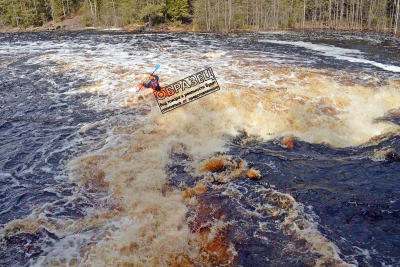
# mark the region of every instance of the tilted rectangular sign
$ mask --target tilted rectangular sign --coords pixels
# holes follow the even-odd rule
[[[187,77],[183,79],[173,83],[163,88],[159,91],[153,91],[161,111],[163,114],[212,93],[219,90],[220,88],[211,67],[197,73]]]

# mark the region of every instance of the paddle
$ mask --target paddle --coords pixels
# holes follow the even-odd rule
[[[150,76],[151,76],[160,68],[160,64],[159,66],[158,64],[153,72]],[[138,92],[142,89],[143,85],[142,85],[140,89],[137,91],[135,92]]]

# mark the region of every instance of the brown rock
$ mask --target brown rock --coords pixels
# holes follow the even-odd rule
[[[207,186],[204,182],[200,181],[192,188],[187,188],[183,193],[183,197],[185,198],[189,198],[194,196],[198,196],[207,192]]]
[[[282,141],[282,145],[287,148],[293,148],[295,144],[295,137],[293,136],[289,136],[291,137],[286,138]]]
[[[225,169],[225,165],[224,158],[211,158],[213,159],[209,159],[204,166],[202,170],[203,171],[216,172],[220,172],[224,170]]]
[[[253,169],[251,169],[247,172],[247,176],[251,179],[257,180],[260,179],[261,176],[259,171],[255,169],[251,168]]]

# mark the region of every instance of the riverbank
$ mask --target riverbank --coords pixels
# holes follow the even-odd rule
[[[57,22],[51,21],[39,27],[30,27],[26,28],[10,27],[0,28],[0,33],[23,33],[51,31],[71,31],[94,30],[110,30],[131,32],[135,32],[139,33],[144,32],[161,32],[165,33],[176,32],[194,32],[192,23],[188,24],[174,23],[166,23],[160,24],[150,27],[144,23],[140,24],[133,24],[123,27],[91,26],[85,26],[84,16],[75,16],[75,17],[67,19]]]
[[[51,21],[39,27],[30,27],[26,28],[10,27],[0,28],[0,33],[25,33],[51,31],[72,31],[95,30],[125,31],[132,33],[166,33],[189,32],[207,33],[209,31],[200,30],[196,30],[192,23],[169,22],[155,25],[151,27],[143,23],[139,23],[128,25],[124,27],[102,26],[85,26],[85,21],[84,16],[79,15],[57,22]],[[322,30],[327,31],[350,32],[354,32],[358,33],[363,32],[375,32],[381,34],[392,34],[388,28],[387,31],[379,32],[369,29],[359,30],[342,28],[344,29],[334,29],[327,27],[306,27],[305,29],[297,28],[279,28],[277,29],[273,28],[265,30],[261,30],[261,32],[266,31],[299,31],[303,30],[308,31],[320,31]],[[260,32],[260,30],[254,29],[244,29],[240,30],[235,30],[229,33],[243,33]],[[223,31],[210,31],[214,33],[225,34],[227,33]]]

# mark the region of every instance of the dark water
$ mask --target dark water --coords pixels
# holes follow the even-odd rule
[[[230,232],[231,238],[239,251],[239,263],[243,266],[265,266],[265,258],[269,259],[267,266],[309,266],[312,255],[303,252],[311,250],[306,246],[300,247],[299,251],[284,248],[296,238],[282,234],[271,221],[272,216],[265,215],[262,219],[249,217],[245,211],[254,211],[255,207],[254,203],[267,203],[257,190],[261,188],[267,188],[267,183],[274,185],[276,189],[290,194],[299,202],[303,203],[318,223],[318,229],[322,235],[339,247],[343,259],[358,266],[399,266],[400,256],[400,239],[398,233],[400,218],[398,201],[399,191],[399,174],[400,168],[399,159],[394,160],[389,158],[383,162],[375,162],[361,155],[389,145],[397,150],[400,150],[400,138],[397,137],[377,145],[366,148],[334,149],[324,146],[300,142],[289,151],[276,143],[247,142],[243,147],[242,138],[232,139],[228,154],[238,156],[265,175],[259,181],[250,181],[245,176],[235,181],[231,181],[224,189],[217,191],[209,190],[204,197],[204,202],[219,206],[220,212],[227,215],[228,219],[234,226]],[[180,167],[171,170],[172,176],[171,183],[180,187],[183,183],[193,187],[196,181]],[[260,223],[265,223],[267,228],[268,248],[258,235]],[[233,188],[240,192],[239,196],[233,197],[223,194]],[[246,229],[246,234],[238,235],[238,229]]]
[[[138,108],[94,109],[86,103],[97,96],[91,93],[70,94],[74,89],[94,84],[93,78],[85,75],[75,69],[61,72],[54,70],[61,64],[54,61],[50,66],[48,61],[38,62],[38,57],[54,54],[70,58],[75,56],[112,59],[113,55],[105,53],[110,46],[123,53],[124,57],[114,59],[124,61],[147,60],[153,63],[157,60],[174,63],[182,63],[180,57],[190,57],[192,53],[206,53],[212,51],[224,51],[228,53],[247,53],[259,58],[257,64],[281,64],[349,72],[355,75],[361,72],[385,78],[398,78],[400,71],[400,40],[392,37],[369,34],[328,33],[321,32],[220,35],[171,34],[161,35],[129,35],[117,32],[85,32],[65,33],[0,34],[0,103],[1,107],[0,128],[0,222],[3,226],[12,220],[26,217],[33,210],[24,206],[25,201],[36,202],[43,198],[49,201],[60,199],[58,189],[42,191],[39,186],[56,186],[67,195],[71,195],[74,184],[69,181],[65,168],[66,163],[78,156],[101,147],[100,141],[105,137],[105,130],[95,126],[82,137],[79,130],[84,123],[92,123],[114,116],[128,116]],[[396,155],[378,163],[367,156],[388,147],[400,153],[400,138],[396,137],[372,146],[341,149],[298,141],[293,149],[284,149],[276,142],[248,142],[244,146],[241,141],[245,136],[230,140],[228,154],[242,158],[252,167],[257,168],[264,175],[260,181],[252,181],[240,179],[228,183],[226,190],[232,187],[241,192],[241,199],[228,197],[221,192],[210,192],[205,195],[206,201],[216,204],[217,197],[220,207],[227,210],[228,219],[245,232],[240,238],[233,231],[228,233],[238,252],[238,264],[242,266],[308,266],[315,255],[282,249],[293,241],[291,237],[278,231],[268,214],[261,218],[236,219],[244,210],[251,211],[255,209],[252,205],[263,201],[256,190],[267,182],[285,190],[307,207],[307,214],[312,214],[318,225],[318,230],[339,248],[341,258],[358,266],[400,266],[400,203],[400,163]],[[40,250],[28,253],[21,248],[21,239],[28,239],[33,242],[51,234],[42,232],[35,235],[29,234],[6,239],[1,246],[2,266],[18,266],[29,265],[28,261],[47,253]],[[195,182],[181,167],[169,168],[171,184],[178,186],[183,183],[193,186]],[[264,223],[271,233],[267,249],[261,239],[255,237],[259,223]],[[164,56],[158,49],[160,45],[171,45],[170,53],[178,57]],[[78,216],[79,212],[70,206],[70,216]],[[389,117],[392,122],[399,125],[399,117]],[[149,58],[145,57],[148,52],[162,54]],[[250,205],[231,205],[236,200]],[[56,204],[61,207],[67,202],[61,200]],[[247,249],[250,243],[255,244],[251,247],[264,249]],[[200,63],[213,66],[210,62]]]

